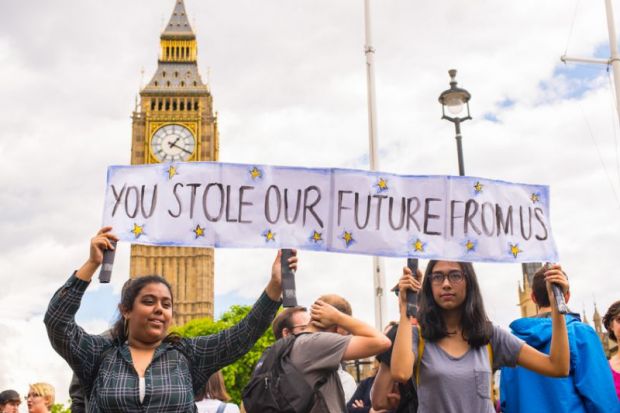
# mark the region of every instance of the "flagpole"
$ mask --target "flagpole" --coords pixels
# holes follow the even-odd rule
[[[376,103],[375,94],[374,55],[375,50],[372,45],[370,10],[370,0],[365,0],[364,4],[365,18],[365,47],[364,47],[366,62],[368,109],[369,151],[369,156],[370,170],[375,172],[378,168],[377,139]],[[385,274],[383,258],[375,256],[373,259],[373,281],[374,295],[375,317],[375,327],[382,330],[386,322],[386,317]]]
[[[620,121],[620,56],[618,52],[618,47],[611,0],[605,0],[606,15],[610,50],[610,58],[608,59],[585,58],[577,57],[569,57],[565,55],[561,56],[561,61],[565,63],[568,62],[585,63],[596,64],[611,65],[613,74],[613,78],[616,103],[616,110],[619,123]]]

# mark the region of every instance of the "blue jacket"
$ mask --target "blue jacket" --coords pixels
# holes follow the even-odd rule
[[[581,322],[578,315],[567,314],[566,319],[570,351],[570,372],[567,378],[552,378],[543,376],[521,367],[501,369],[500,392],[502,411],[506,413],[537,412],[569,413],[620,412],[620,404],[617,397],[610,368],[605,356],[600,340],[595,331],[588,325]],[[509,325],[514,334],[539,351],[549,354],[552,331],[551,318],[536,318],[517,319]]]

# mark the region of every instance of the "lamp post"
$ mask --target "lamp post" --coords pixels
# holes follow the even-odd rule
[[[457,87],[457,82],[455,78],[457,73],[457,69],[452,69],[448,72],[451,78],[450,88],[441,93],[438,100],[442,105],[442,118],[454,123],[456,132],[455,137],[457,145],[457,150],[459,170],[459,176],[465,176],[462,146],[462,139],[460,126],[461,122],[472,119],[470,115],[469,106],[470,94],[467,90]],[[466,116],[460,117],[459,115],[463,110],[466,106]],[[454,116],[446,116],[446,108],[449,113]]]

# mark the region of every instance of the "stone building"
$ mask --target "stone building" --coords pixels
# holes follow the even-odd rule
[[[160,52],[157,68],[152,78],[140,92],[140,98],[132,115],[132,135],[131,164],[148,164],[161,162],[200,161],[217,161],[219,144],[217,117],[213,110],[213,100],[208,85],[202,81],[197,64],[197,40],[188,18],[183,0],[175,0],[174,8],[169,21],[160,36]],[[180,325],[194,318],[203,317],[213,317],[214,283],[214,249],[175,247],[158,247],[133,244],[131,248],[130,277],[152,274],[162,275],[172,284],[175,303],[175,324]]]

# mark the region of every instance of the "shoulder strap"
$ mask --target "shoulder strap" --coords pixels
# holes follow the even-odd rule
[[[487,354],[489,359],[489,363],[491,372],[491,387],[490,394],[491,400],[494,400],[493,396],[494,390],[494,381],[493,360],[493,349],[491,343],[489,342],[486,347],[487,347]]]
[[[216,413],[222,413],[224,412],[226,407],[226,403],[222,402],[220,402],[220,404],[217,409]]]
[[[416,377],[415,380],[416,388],[419,384],[420,374],[420,370],[422,357],[424,352],[425,344],[420,325],[418,323],[417,327],[418,333],[418,349],[415,362],[414,363],[414,368]]]

